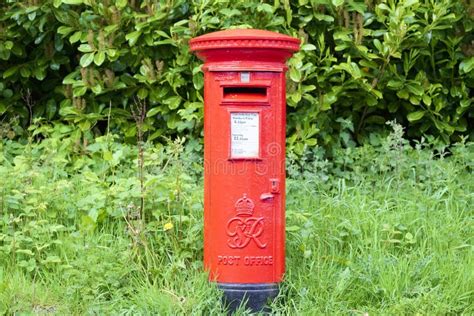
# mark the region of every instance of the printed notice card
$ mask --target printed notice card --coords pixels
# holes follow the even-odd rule
[[[259,113],[249,112],[233,112],[231,115],[231,158],[259,158],[259,132],[260,130]]]

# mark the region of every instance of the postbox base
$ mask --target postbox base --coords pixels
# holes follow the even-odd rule
[[[217,283],[219,289],[223,290],[224,294],[224,301],[230,313],[232,313],[240,307],[241,305],[253,312],[269,312],[270,310],[266,304],[278,295],[279,291],[278,283],[258,283],[254,284],[250,283]]]

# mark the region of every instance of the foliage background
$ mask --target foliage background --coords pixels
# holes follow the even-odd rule
[[[46,138],[53,127],[81,143],[85,143],[109,130],[131,142],[135,141],[136,127],[130,109],[138,102],[148,108],[142,127],[148,140],[169,136],[190,135],[198,138],[202,129],[203,79],[199,61],[189,53],[188,39],[208,32],[234,27],[249,27],[273,30],[303,39],[302,49],[289,61],[288,84],[288,148],[298,155],[317,143],[326,147],[346,147],[365,142],[373,132],[383,130],[386,121],[395,119],[407,127],[408,137],[417,138],[423,134],[433,135],[448,143],[464,135],[473,136],[474,116],[472,95],[474,66],[473,6],[469,2],[444,0],[360,1],[347,0],[251,1],[209,0],[190,1],[174,0],[23,0],[5,0],[0,7],[0,137],[24,138],[33,134]]]

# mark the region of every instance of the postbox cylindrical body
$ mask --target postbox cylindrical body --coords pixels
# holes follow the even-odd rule
[[[204,63],[204,164],[204,264],[209,273],[210,280],[217,282],[224,291],[229,301],[236,298],[235,306],[245,294],[252,309],[258,310],[267,298],[276,295],[285,270],[285,144],[286,108],[285,81],[286,61],[299,47],[300,41],[292,37],[268,31],[239,29],[210,33],[191,40],[190,47]]]

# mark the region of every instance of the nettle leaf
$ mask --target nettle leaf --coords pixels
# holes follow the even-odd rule
[[[420,120],[425,115],[425,111],[414,111],[416,112],[412,112],[407,115],[407,119],[411,122],[414,122]]]

